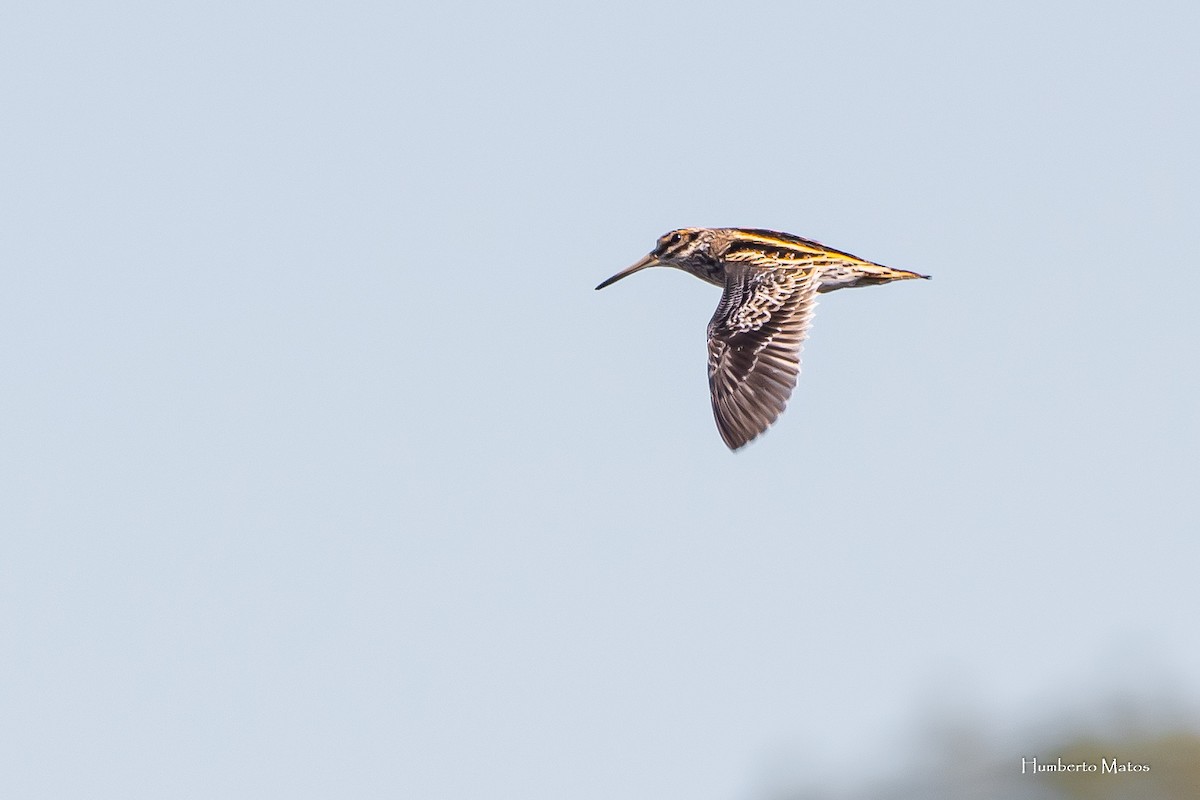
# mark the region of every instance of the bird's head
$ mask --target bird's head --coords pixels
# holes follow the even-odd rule
[[[710,229],[700,228],[682,228],[670,232],[659,238],[656,247],[648,254],[636,263],[599,284],[595,289],[600,289],[643,269],[655,266],[669,266],[691,271],[707,258],[714,231]]]

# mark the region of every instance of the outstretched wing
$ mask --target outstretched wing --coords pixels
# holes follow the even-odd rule
[[[724,293],[708,328],[708,369],[713,411],[721,436],[730,449],[736,450],[755,438],[774,422],[782,412],[797,380],[801,347],[811,322],[819,280],[815,269],[764,269],[731,262],[727,265]]]

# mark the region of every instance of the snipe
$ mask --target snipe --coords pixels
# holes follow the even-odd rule
[[[816,294],[843,288],[930,277],[918,273],[886,267],[795,235],[759,229],[725,228],[685,228],[661,236],[654,250],[635,264],[598,285],[598,290],[645,268],[659,266],[676,267],[725,289],[708,327],[708,371],[713,410],[719,432],[729,449],[737,450],[759,435],[782,414],[798,377],[801,348],[811,322]]]

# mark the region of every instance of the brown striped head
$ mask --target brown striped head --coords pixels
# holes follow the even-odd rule
[[[687,261],[689,257],[702,249],[706,250],[712,234],[711,229],[695,228],[684,228],[671,231],[659,238],[655,248],[651,253],[661,262],[682,262]]]

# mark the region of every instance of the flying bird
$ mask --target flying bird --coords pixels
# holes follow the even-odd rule
[[[685,228],[669,232],[660,238],[655,249],[636,263],[597,285],[597,291],[640,270],[656,266],[674,267],[723,288],[723,295],[708,326],[708,372],[713,412],[722,439],[731,450],[737,450],[764,432],[781,414],[796,383],[800,367],[800,353],[812,319],[816,294],[849,287],[873,285],[930,276],[883,266],[798,236],[762,229],[724,228]]]

